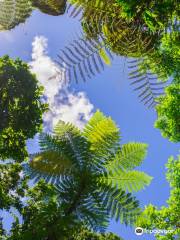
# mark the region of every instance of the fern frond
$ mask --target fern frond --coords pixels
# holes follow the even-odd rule
[[[73,166],[73,165],[69,158],[65,157],[66,156],[61,154],[61,156],[58,152],[52,151],[43,151],[45,152],[39,153],[34,155],[30,162],[30,164],[31,168],[35,169],[39,172],[42,172],[47,174],[60,175],[66,174],[67,171],[70,171]]]
[[[66,124],[60,121],[57,127],[56,127],[52,136],[45,134],[40,135],[40,144],[42,152],[33,156],[28,166],[32,177],[37,181],[42,177],[48,182],[50,182],[56,186],[58,197],[58,201],[61,206],[65,216],[74,216],[81,221],[91,227],[96,226],[96,230],[100,229],[105,230],[110,216],[126,224],[133,224],[140,212],[138,200],[129,193],[126,193],[126,190],[132,191],[141,189],[150,182],[150,177],[142,173],[135,171],[128,172],[140,164],[145,156],[147,146],[144,144],[136,143],[126,144],[121,148],[119,145],[120,136],[119,135],[119,130],[111,118],[105,117],[99,110],[91,119],[82,132],[71,124]]]
[[[127,171],[131,170],[138,166],[142,163],[146,156],[147,152],[147,145],[142,143],[138,143],[133,142],[129,143],[122,145],[121,149],[119,150],[115,156],[115,158],[106,165],[106,169],[107,168],[109,172],[113,173],[120,170]]]
[[[21,23],[24,23],[27,18],[31,15],[32,9],[32,5],[30,0],[2,0],[4,1],[0,1],[0,30],[9,30]]]
[[[67,79],[71,80],[71,78],[74,78],[77,83],[79,78],[86,82],[87,78],[91,78],[102,71],[104,68],[105,62],[104,64],[104,59],[101,54],[101,51],[104,51],[107,59],[108,55],[111,59],[113,55],[109,55],[109,51],[105,48],[102,42],[98,40],[86,40],[82,38],[77,39],[79,40],[74,40],[70,45],[61,50],[59,55],[58,56],[59,60],[57,62],[60,66],[64,68],[65,65],[65,74]]]
[[[55,0],[31,0],[34,7],[38,8],[40,10],[44,13],[51,15],[56,16],[63,14],[64,14],[64,13],[66,9],[66,0],[57,0],[59,1]]]
[[[101,157],[105,158],[103,159],[108,159],[115,154],[119,146],[120,137],[119,130],[119,129],[111,118],[108,118],[105,116],[99,111],[97,111],[85,126],[83,130],[83,134],[86,138],[89,143],[91,144],[90,147],[91,150],[96,153],[96,156]]]
[[[111,218],[115,218],[116,221],[120,220],[121,223],[125,223],[127,225],[132,225],[132,224],[136,219],[140,212],[139,206],[139,202],[129,193],[127,193],[119,188],[115,187],[110,184],[109,185],[105,184],[106,185],[102,184],[100,185],[101,191],[102,204],[104,205],[111,217]]]
[[[35,171],[35,175],[39,171],[39,177],[42,176],[44,177],[47,176],[48,181],[58,181],[59,177],[65,175],[71,175],[71,171],[76,169],[80,169],[86,164],[91,164],[91,160],[93,157],[88,154],[88,144],[85,138],[81,134],[80,130],[70,124],[66,124],[63,122],[59,122],[54,131],[54,135],[52,136],[45,134],[41,134],[39,144],[40,142],[41,152],[35,155],[31,158],[30,165],[31,169]],[[52,176],[49,180],[48,176]]]
[[[68,3],[68,6],[66,12],[69,17],[75,18],[79,17],[79,20],[83,19],[82,18],[83,9],[81,5],[81,4],[76,3],[72,4],[74,3]]]
[[[152,177],[149,176],[143,172],[135,171],[124,171],[120,169],[119,169],[115,172],[109,173],[108,177],[106,178],[107,177],[102,178],[102,181],[106,182],[107,180],[107,183],[113,186],[118,186],[118,188],[120,188],[125,191],[131,192],[135,192],[139,191],[143,189],[151,183]]]
[[[129,75],[129,79],[133,82],[131,82],[131,85],[135,86],[133,90],[138,92],[138,97],[140,98],[140,102],[143,102],[148,108],[155,107],[157,103],[156,98],[164,94],[165,83],[158,81],[156,76],[148,71],[148,70],[141,67],[140,67],[143,61],[142,59],[136,59],[128,62],[129,64],[128,68],[132,70],[130,71]]]

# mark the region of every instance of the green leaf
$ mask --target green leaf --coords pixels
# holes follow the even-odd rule
[[[110,183],[114,186],[117,186],[125,191],[132,192],[136,192],[143,189],[151,183],[152,177],[149,176],[143,172],[135,171],[126,172],[119,169],[115,172],[110,174],[107,179],[108,183]]]
[[[115,171],[119,169],[124,170],[131,170],[136,167],[140,165],[143,161],[146,156],[147,150],[147,145],[148,144],[131,142],[132,143],[124,144],[122,147],[116,155],[113,161],[111,162],[107,165],[107,169],[111,172]]]

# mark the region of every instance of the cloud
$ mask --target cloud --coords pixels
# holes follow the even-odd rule
[[[93,106],[88,98],[84,92],[76,92],[70,89],[69,83],[65,82],[64,70],[51,59],[48,55],[47,49],[48,47],[48,41],[45,37],[41,36],[36,36],[32,44],[32,60],[29,64],[32,72],[36,74],[37,78],[42,86],[44,86],[44,98],[49,105],[49,111],[44,114],[44,125],[46,130],[51,130],[55,126],[60,119],[66,122],[70,122],[81,128],[82,128],[87,120],[92,116]]]

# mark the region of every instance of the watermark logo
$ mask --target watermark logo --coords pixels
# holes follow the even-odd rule
[[[139,235],[143,235],[144,231],[143,228],[139,227],[138,226],[135,230],[135,234],[141,236]]]
[[[169,230],[159,229],[147,230],[149,229],[144,229],[140,227],[136,227],[135,230],[135,234],[139,236],[143,235],[144,234],[164,234],[162,235],[169,233],[171,233],[175,230]]]

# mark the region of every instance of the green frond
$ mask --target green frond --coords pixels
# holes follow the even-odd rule
[[[152,177],[151,177],[143,172],[137,171],[123,171],[120,169],[119,168],[116,172],[110,173],[108,177],[107,178],[103,177],[102,180],[103,181],[107,182],[107,184],[111,184],[113,186],[117,186],[125,191],[131,192],[135,192],[139,191],[143,189],[151,183]]]
[[[75,215],[77,219],[84,222],[88,226],[93,228],[95,226],[99,229],[105,230],[110,217],[120,221],[126,224],[132,225],[135,221],[140,212],[139,203],[131,194],[125,191],[138,191],[150,183],[151,178],[144,173],[134,171],[130,171],[141,163],[146,155],[147,145],[140,143],[134,143],[124,144],[121,149],[119,141],[120,139],[119,129],[111,118],[107,117],[98,110],[84,128],[82,132],[71,124],[68,124],[61,121],[54,129],[53,135],[43,134],[40,135],[40,142],[41,152],[33,156],[28,166],[25,166],[33,179],[38,180],[42,178],[56,186],[58,197],[58,201],[61,206],[65,216]]]
[[[60,121],[57,125],[54,130],[54,135],[44,134],[40,134],[39,141],[41,152],[33,156],[30,162],[30,166],[32,170],[39,173],[39,176],[43,176],[48,177],[48,181],[52,180],[58,176],[68,174],[66,175],[70,175],[70,171],[74,168],[74,171],[78,171],[85,166],[87,167],[93,163],[93,157],[89,151],[89,144],[81,133],[80,130],[71,124]],[[49,180],[49,176],[51,176]]]
[[[82,79],[84,81],[93,77],[97,74],[104,70],[105,65],[106,65],[104,60],[106,55],[106,62],[108,57],[113,58],[112,54],[110,53],[101,40],[97,39],[96,40],[92,39],[85,39],[84,37],[80,37],[78,40],[74,40],[70,45],[65,47],[64,49],[60,50],[60,54],[58,56],[58,60],[56,61],[64,70],[65,68],[65,75],[66,79],[70,80],[74,79],[78,83],[78,79]],[[103,57],[102,55],[102,50],[104,53]]]
[[[64,155],[57,153],[59,152],[51,151],[44,151],[44,152],[36,154],[33,157],[30,162],[30,167],[35,170],[44,174],[61,175],[65,174],[69,171],[70,171],[73,166],[72,161]]]
[[[122,147],[117,153],[114,159],[106,166],[109,172],[115,172],[119,170],[120,169],[126,171],[132,170],[134,168],[138,166],[142,163],[146,156],[147,152],[147,144],[141,143],[140,143],[133,142],[129,143],[122,145]]]
[[[0,31],[3,30],[9,30],[13,28],[19,24],[25,22],[26,19],[31,15],[32,9],[32,5],[30,0],[2,0],[4,1],[0,1]]]
[[[110,155],[114,155],[118,148],[120,139],[119,130],[114,121],[109,117],[104,116],[100,111],[97,111],[89,121],[83,130],[83,134],[89,143],[91,144],[90,149],[97,154],[95,155],[101,157],[109,158]]]
[[[44,13],[51,15],[56,16],[63,14],[64,14],[64,13],[66,9],[66,0],[32,0],[33,6],[39,9]]]
[[[144,59],[134,59],[136,60],[129,61],[128,64],[128,68],[132,70],[130,71],[129,76],[130,81],[131,79],[131,84],[134,88],[134,91],[138,92],[138,96],[140,100],[141,103],[142,101],[146,107],[150,108],[155,107],[157,103],[156,99],[160,96],[164,94],[165,83],[158,81],[156,74],[151,73],[147,67]],[[160,74],[158,77],[160,78]]]
[[[107,210],[111,217],[111,218],[115,218],[116,221],[120,220],[121,223],[123,223],[131,225],[136,219],[140,212],[139,206],[139,202],[136,200],[137,199],[130,194],[132,193],[127,193],[121,189],[116,186],[117,187],[115,187],[110,184],[108,185],[109,184],[100,183],[100,184],[102,203]]]

